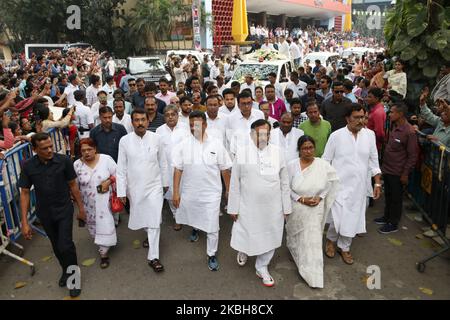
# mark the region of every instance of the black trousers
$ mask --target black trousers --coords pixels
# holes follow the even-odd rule
[[[58,260],[64,272],[66,272],[68,267],[72,265],[78,265],[76,250],[72,235],[73,225],[73,209],[72,212],[56,217],[58,218],[53,217],[49,214],[41,214],[38,216],[45,231],[52,245],[54,253]]]
[[[402,212],[403,198],[403,191],[404,189],[402,184],[400,181],[400,176],[392,175],[388,174],[384,174],[383,177],[384,181],[385,203],[384,218],[390,223],[397,226],[400,220]]]

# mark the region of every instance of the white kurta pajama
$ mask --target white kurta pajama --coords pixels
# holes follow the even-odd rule
[[[189,225],[208,234],[207,249],[208,256],[215,256],[218,245],[219,219],[221,197],[222,195],[221,171],[230,169],[232,165],[231,159],[221,141],[208,136],[203,142],[199,142],[194,136],[190,135],[190,137],[184,140],[173,149],[172,157],[173,165],[176,169],[183,171],[180,186],[180,205],[177,211],[176,220],[178,224]]]
[[[304,132],[300,129],[294,128],[285,136],[279,127],[271,131],[270,139],[270,143],[272,143],[280,147],[285,153],[285,158],[287,163],[294,159],[298,158],[299,153],[297,149],[298,139],[303,136]]]
[[[118,168],[117,173],[117,193],[118,197],[123,197],[127,196],[130,202],[130,215],[128,227],[133,230],[145,229],[149,236],[149,260],[159,259],[159,233],[162,220],[163,192],[163,187],[167,187],[169,178],[168,173],[168,168],[160,136],[154,133],[147,131],[142,138],[133,132],[123,137],[119,144]]]
[[[340,188],[335,202],[331,210],[330,220],[329,218],[330,226],[327,236],[329,240],[338,242],[338,247],[345,251],[349,251],[352,238],[357,234],[366,232],[365,216],[368,179],[376,175],[381,173],[378,161],[378,154],[374,135],[370,133],[368,129],[364,128],[359,131],[356,140],[349,128],[345,127],[332,133],[325,148],[322,158],[330,163],[336,170],[340,183]]]
[[[275,145],[270,144],[262,150],[258,149],[253,141],[238,148],[233,164],[228,205],[228,214],[238,214],[238,220],[233,224],[231,242],[232,248],[249,256],[260,256],[256,265],[257,270],[262,274],[268,274],[267,267],[275,249],[281,246],[284,226],[284,215],[290,214],[292,210],[290,195],[289,180],[283,151]]]
[[[74,169],[77,174],[77,178],[83,203],[87,216],[87,228],[90,234],[94,239],[95,244],[99,246],[101,254],[106,254],[109,247],[115,246],[117,242],[117,238],[115,225],[112,213],[110,207],[110,191],[103,194],[97,193],[97,186],[112,176],[116,176],[116,169],[117,165],[111,157],[107,155],[100,154],[100,158],[94,169],[79,160],[74,163]]]
[[[323,231],[326,219],[335,200],[338,188],[338,180],[335,169],[327,162],[319,158],[315,158],[313,163],[307,168],[302,171],[300,165],[300,159],[295,159],[288,163],[288,170],[290,182],[293,213],[288,217],[286,225],[286,234],[287,246],[296,264],[300,274],[310,287],[314,287],[323,288],[323,264],[322,243]],[[297,201],[302,197],[314,197],[319,195],[323,200],[315,207],[310,207]]]
[[[172,130],[165,124],[161,126],[156,130],[156,134],[160,135],[163,146],[164,151],[168,166],[169,177],[168,184],[169,182],[169,187],[168,191],[164,194],[164,198],[168,201],[170,208],[174,218],[176,217],[176,212],[177,210],[173,203],[173,178],[174,170],[172,158],[172,151],[175,146],[182,141],[191,134],[189,129],[184,123],[178,122],[176,126]]]

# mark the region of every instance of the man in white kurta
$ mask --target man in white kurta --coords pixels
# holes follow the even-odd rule
[[[336,200],[331,209],[330,224],[328,231],[325,254],[330,258],[334,257],[336,241],[339,252],[346,264],[353,264],[353,259],[350,252],[351,241],[357,234],[366,232],[365,219],[367,188],[368,180],[373,176],[375,180],[374,199],[379,199],[381,191],[381,179],[375,137],[368,129],[364,128],[364,110],[359,104],[352,104],[347,114],[347,126],[336,131],[330,136],[322,158],[330,163],[336,170],[340,183],[339,191]]]
[[[132,230],[146,229],[149,243],[149,251],[148,255],[149,265],[157,272],[163,271],[163,267],[159,260],[159,249],[160,227],[162,220],[163,188],[169,187],[168,180],[169,180],[167,164],[160,136],[147,130],[149,122],[148,116],[144,110],[135,109],[132,113],[132,121],[135,131],[125,136],[120,140],[119,147],[118,165],[117,174],[117,195],[124,204],[127,196],[130,202],[130,215],[128,227]]]
[[[297,128],[293,128],[293,118],[291,113],[286,113],[282,115],[280,123],[280,127],[275,129],[271,132],[270,139],[270,143],[274,144],[278,146],[284,151],[285,155],[286,162],[289,163],[290,161],[298,158],[298,154],[297,146],[299,138],[304,135],[303,131]]]
[[[274,281],[268,270],[268,266],[274,254],[276,248],[280,247],[282,243],[283,232],[285,217],[293,211],[290,199],[290,191],[289,180],[283,151],[276,146],[268,143],[270,132],[270,124],[265,120],[259,120],[252,124],[251,142],[238,148],[233,164],[228,205],[228,212],[234,221],[231,240],[231,247],[238,251],[238,262],[241,266],[245,265],[248,256],[257,256],[255,268],[257,276],[261,278],[265,286],[274,286]]]
[[[164,194],[164,198],[167,200],[175,221],[176,221],[176,212],[177,210],[173,203],[173,178],[174,170],[172,158],[172,151],[175,146],[190,135],[189,127],[179,121],[178,108],[174,105],[169,105],[164,110],[164,116],[166,123],[158,128],[156,132],[161,138],[165,155],[169,168],[169,190]],[[181,225],[175,223],[174,230],[178,231],[181,229]]]
[[[176,216],[177,223],[192,226],[194,229],[190,239],[193,243],[198,240],[198,229],[207,233],[207,244],[208,268],[212,271],[217,271],[219,267],[216,255],[218,248],[220,206],[222,191],[221,173],[223,177],[226,189],[228,192],[230,176],[229,170],[232,165],[231,160],[225,148],[220,141],[206,135],[207,122],[205,114],[199,111],[193,111],[190,116],[190,123],[191,135],[173,148],[172,161],[175,168],[173,184],[174,188],[173,197],[174,205],[178,208]]]
[[[219,113],[219,100],[218,96],[208,96],[206,102],[207,111],[205,115],[207,119],[207,132],[208,136],[212,137],[222,142],[223,145],[226,146],[226,123],[227,117],[224,113]]]
[[[236,151],[238,145],[247,143],[250,130],[252,123],[259,119],[264,119],[264,115],[262,111],[251,108],[253,103],[252,96],[246,92],[242,92],[238,97],[239,112],[234,113],[228,116],[226,126],[227,148],[232,156],[233,158]]]
[[[114,100],[113,104],[114,106],[114,110],[115,114],[114,114],[112,119],[113,123],[115,123],[123,125],[128,133],[130,133],[134,131],[133,125],[132,124],[130,115],[125,113],[125,100],[121,99],[117,100]]]

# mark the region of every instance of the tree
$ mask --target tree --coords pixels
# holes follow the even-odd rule
[[[0,16],[10,35],[11,46],[15,52],[22,51],[26,43],[55,43],[78,42],[88,42],[98,49],[111,51],[124,56],[133,50],[133,46],[126,45],[133,37],[127,24],[129,18],[119,13],[119,8],[127,0],[104,0],[100,1],[92,0],[41,0],[37,1],[25,0],[2,0],[2,6],[0,6]],[[69,30],[66,25],[68,16],[67,9],[70,5],[78,5],[81,9],[81,30]]]
[[[186,11],[191,9],[189,5],[184,4],[184,1],[180,0],[138,0],[136,6],[132,9],[131,18],[132,27],[135,33],[140,34],[143,39],[149,39],[151,45],[155,45],[160,40],[169,39],[171,34],[177,23],[177,17],[181,17]],[[144,41],[139,44],[137,49],[142,50],[147,47],[147,43]]]
[[[394,8],[388,11],[384,31],[389,51],[392,55],[396,55],[408,62],[408,72],[410,79],[414,81],[425,78],[431,85],[437,75],[440,67],[444,61],[450,61],[450,7],[444,8],[445,0],[398,0]]]

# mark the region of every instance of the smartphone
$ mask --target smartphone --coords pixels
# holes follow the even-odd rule
[[[101,194],[103,193],[102,187],[103,186],[99,185],[97,187],[97,192]]]
[[[78,224],[80,228],[86,227],[84,226],[86,225],[85,221],[81,220],[78,220]]]

